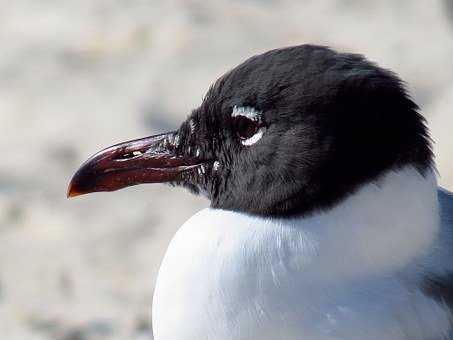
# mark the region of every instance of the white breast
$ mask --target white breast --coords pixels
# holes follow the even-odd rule
[[[304,219],[264,219],[226,211],[210,209],[202,210],[183,225],[172,240],[160,269],[153,302],[153,324],[155,340],[262,340],[385,339],[432,339],[449,331],[449,314],[447,310],[418,291],[416,282],[419,272],[426,266],[438,233],[437,188],[434,173],[424,178],[410,167],[396,172],[391,172],[375,184],[369,184],[331,210]]]

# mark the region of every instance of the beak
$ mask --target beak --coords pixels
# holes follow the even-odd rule
[[[183,156],[178,156],[175,151],[178,144],[178,136],[176,131],[117,144],[99,152],[86,161],[77,171],[70,182],[67,193],[67,198],[94,192],[113,191],[130,186],[146,183],[156,183],[180,181],[184,179],[185,175],[195,170],[205,162],[195,157]]]

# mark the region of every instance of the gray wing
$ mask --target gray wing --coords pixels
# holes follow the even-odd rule
[[[441,230],[451,230],[453,233],[453,193],[446,190],[446,189],[438,187],[438,198],[440,206],[441,224]],[[453,243],[451,246],[453,247]]]
[[[439,257],[440,261],[444,263],[453,262],[453,193],[443,188],[439,187],[437,192],[440,210],[441,227],[441,231],[439,236],[441,253]],[[428,275],[423,282],[421,287],[425,294],[430,296],[441,303],[446,305],[453,313],[453,270],[447,270],[441,275]],[[451,331],[440,340],[453,340],[453,331]],[[447,265],[446,267],[453,268]]]
[[[423,282],[421,287],[425,294],[446,305],[453,311],[453,230],[453,193],[439,187],[438,190],[438,197],[440,212],[441,225],[439,238],[434,257],[436,259],[432,265],[437,266],[442,269],[436,273],[428,273]],[[453,339],[452,333],[447,339]]]

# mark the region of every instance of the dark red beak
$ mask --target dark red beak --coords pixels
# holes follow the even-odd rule
[[[77,171],[70,182],[67,193],[68,198],[93,192],[114,191],[130,186],[145,183],[155,183],[179,181],[183,180],[184,174],[195,170],[205,162],[195,157],[178,156],[175,152],[178,142],[178,136],[176,131],[117,144],[99,152],[86,161]]]

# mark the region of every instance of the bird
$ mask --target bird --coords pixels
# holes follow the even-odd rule
[[[432,142],[426,122],[399,76],[358,54],[337,51],[329,47],[306,44],[276,49],[251,57],[225,73],[209,88],[200,105],[192,111],[177,130],[114,145],[95,154],[78,169],[68,185],[68,198],[93,192],[112,191],[144,183],[167,183],[185,188],[210,200],[210,207],[199,211],[182,225],[171,240],[159,270],[152,306],[153,335],[155,340],[383,340],[430,340],[453,339],[453,195],[439,186],[432,148]]]

